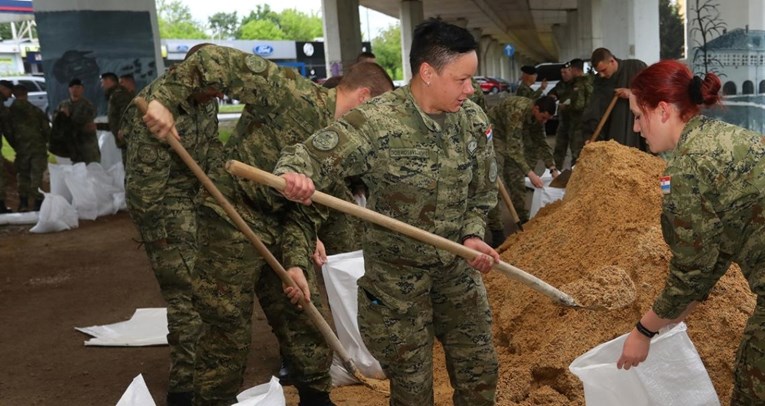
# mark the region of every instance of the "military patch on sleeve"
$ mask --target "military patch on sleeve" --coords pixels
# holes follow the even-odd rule
[[[671,176],[662,176],[664,177],[660,177],[660,187],[663,194],[670,194],[671,192]]]
[[[475,152],[478,146],[478,142],[474,139],[471,139],[468,144],[467,148],[470,155],[473,155]]]
[[[315,148],[321,151],[329,151],[333,149],[337,146],[339,139],[338,134],[334,131],[329,130],[325,130],[314,135],[313,138],[312,143]]]
[[[497,181],[498,170],[496,162],[496,160],[492,160],[490,165],[488,174],[489,178],[489,181],[493,183]]]
[[[155,148],[149,145],[141,145],[138,151],[138,155],[142,163],[147,164],[152,164],[156,162],[158,158],[158,154]]]
[[[247,56],[246,61],[245,61],[248,68],[254,73],[258,74],[263,72],[267,69],[268,63],[265,59],[254,55],[249,55],[251,56]]]
[[[493,134],[492,125],[488,125],[490,126],[485,130],[485,135],[487,139],[488,142],[491,142],[493,138]]]

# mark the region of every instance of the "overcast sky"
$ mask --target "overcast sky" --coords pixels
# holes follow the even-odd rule
[[[194,19],[206,25],[208,17],[218,12],[231,12],[236,11],[239,17],[245,16],[255,9],[257,4],[268,4],[272,10],[279,12],[285,9],[293,8],[308,13],[321,13],[321,0],[225,0],[180,0],[185,4],[189,6]],[[380,30],[384,29],[393,24],[398,24],[398,19],[361,7],[360,12],[361,29],[365,38],[369,39],[377,36]]]

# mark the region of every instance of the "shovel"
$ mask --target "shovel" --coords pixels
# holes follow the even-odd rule
[[[175,151],[206,189],[217,201],[237,227],[247,238],[276,273],[285,285],[297,289],[297,286],[283,267],[247,224],[232,205],[222,194],[211,180],[174,136],[178,136],[175,126],[172,130],[173,136],[166,137],[169,145]],[[389,392],[385,387],[385,383],[365,377],[358,369],[353,360],[344,348],[328,324],[313,303],[302,297],[300,304],[314,324],[319,330],[329,346],[341,359],[347,371],[364,385],[370,388],[387,394]],[[147,112],[148,105],[145,99],[141,97],[137,97],[132,101],[143,114]]]
[[[400,221],[323,193],[316,190],[310,199],[314,201],[337,210],[357,217],[400,233],[417,240],[450,252],[470,261],[482,253],[455,242]],[[538,278],[503,261],[494,264],[492,268],[510,278],[518,281],[547,296],[555,302],[562,305],[572,307],[582,307],[568,294],[562,292]],[[285,181],[280,177],[234,160],[226,162],[226,170],[233,175],[255,181],[273,187],[281,192],[285,187]]]
[[[523,231],[523,227],[521,221],[513,204],[510,196],[503,182],[498,176],[497,180],[497,184],[501,197],[513,220],[520,231]]]
[[[594,132],[588,142],[594,142],[599,136],[615,105],[619,98],[617,94],[614,94],[606,110],[600,120]],[[572,173],[571,169],[566,169],[560,173],[557,177],[550,182],[549,187],[562,188],[566,188],[568,182]]]

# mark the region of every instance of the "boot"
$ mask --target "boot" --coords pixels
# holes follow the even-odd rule
[[[41,205],[42,207],[43,200],[35,199],[34,210],[39,212],[41,209]]]
[[[491,230],[492,244],[492,248],[496,248],[500,246],[506,239],[506,237],[503,230]]]
[[[29,208],[28,199],[26,196],[21,196],[20,195],[19,200],[18,212],[23,212],[28,211]]]
[[[282,360],[280,368],[278,372],[278,378],[280,381],[281,385],[286,386],[288,386],[292,384],[289,374],[289,369],[286,362]]]
[[[193,392],[168,392],[166,399],[167,406],[192,406],[193,402],[192,403],[193,397]]]
[[[4,200],[0,200],[0,214],[10,213],[14,212],[8,207],[7,207]]]
[[[298,391],[300,400],[298,406],[336,406],[331,400],[328,392],[321,391],[313,388],[300,386],[302,387],[298,387]]]

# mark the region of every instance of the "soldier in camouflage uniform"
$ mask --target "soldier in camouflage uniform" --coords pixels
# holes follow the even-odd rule
[[[520,97],[524,97],[535,100],[542,96],[547,86],[547,79],[543,80],[539,88],[535,91],[530,87],[536,82],[537,76],[537,69],[533,66],[526,65],[521,67],[522,74],[521,77],[521,81],[516,91],[516,96]]]
[[[15,149],[15,140],[13,136],[9,109],[3,103],[11,97],[13,85],[10,81],[4,80],[0,80],[0,136],[4,136],[9,145]],[[7,178],[8,174],[6,172],[4,166],[5,159],[0,156],[0,214],[9,213],[13,211],[5,205]]]
[[[555,113],[555,102],[552,97],[544,96],[535,101],[524,97],[512,96],[506,98],[490,110],[489,117],[494,127],[494,145],[497,152],[500,175],[504,181],[520,219],[523,223],[528,220],[528,212],[525,208],[526,189],[523,177],[528,176],[534,187],[542,187],[543,183],[534,170],[539,160],[543,160],[554,176],[558,174],[550,149],[545,139],[544,124]],[[503,227],[499,206],[490,212],[488,221],[494,244],[504,241]]]
[[[564,163],[571,139],[570,130],[570,122],[571,120],[568,108],[572,100],[570,100],[573,87],[573,80],[571,67],[569,63],[565,63],[560,69],[562,78],[548,94],[558,102],[558,125],[556,131],[555,144],[553,152],[554,162],[557,168],[563,168]]]
[[[17,174],[19,201],[19,211],[25,211],[31,208],[39,211],[44,196],[39,191],[42,187],[43,174],[47,168],[47,145],[50,135],[50,123],[45,113],[28,101],[28,89],[22,85],[15,85],[14,90],[15,99],[10,108],[11,120],[16,141],[16,153],[15,166]],[[30,197],[34,199],[32,208],[28,205]]]
[[[142,115],[134,105],[127,105],[120,130],[130,141],[127,147],[126,198],[130,214],[139,229],[144,245],[163,296],[167,304],[168,336],[171,363],[167,401],[168,405],[192,405],[195,347],[202,325],[200,318],[192,303],[192,277],[199,247],[197,240],[197,213],[200,183],[183,161],[165,144],[153,137],[142,120]],[[178,102],[176,128],[182,136],[181,143],[205,172],[214,166],[220,167],[223,146],[218,138],[217,97],[223,96],[214,89],[203,89]],[[163,75],[141,92],[140,97],[151,98],[167,77]]]
[[[123,164],[126,163],[126,145],[124,135],[120,133],[120,126],[123,114],[130,103],[135,96],[135,94],[123,86],[118,81],[118,77],[113,72],[106,72],[101,75],[101,85],[105,93],[108,103],[108,107],[107,112],[109,129],[115,138],[116,144],[122,150]]]
[[[494,405],[498,363],[492,341],[491,314],[480,272],[487,272],[499,255],[482,241],[487,211],[496,204],[496,169],[489,122],[481,109],[468,99],[473,90],[471,79],[477,66],[474,38],[466,30],[432,18],[415,28],[410,57],[414,77],[408,85],[374,99],[350,112],[331,126],[316,133],[305,142],[285,149],[274,172],[282,175],[287,182],[284,196],[302,202],[314,192],[312,178],[320,189],[339,177],[360,175],[370,190],[369,207],[382,214],[405,222],[482,252],[470,264],[450,253],[371,224],[367,225],[363,241],[365,256],[365,274],[358,282],[359,327],[366,346],[380,363],[391,382],[390,405],[427,405],[433,403],[433,340],[440,339],[446,353],[447,367],[454,390],[454,405]]]
[[[570,98],[570,103],[566,105],[565,110],[568,120],[570,146],[572,155],[571,166],[575,165],[577,159],[586,141],[585,136],[582,131],[582,118],[584,110],[587,106],[591,95],[593,91],[593,75],[584,75],[584,62],[580,59],[576,58],[569,62],[572,75],[572,86]]]
[[[69,150],[71,154],[70,157],[73,163],[82,162],[86,163],[96,162],[100,162],[101,156],[96,133],[96,127],[94,122],[96,110],[92,103],[83,97],[84,87],[80,79],[72,79],[69,84],[69,90],[70,98],[60,103],[56,110],[56,114],[63,114],[72,124],[72,131],[70,135],[70,143]]]
[[[737,263],[757,298],[757,305],[745,328],[736,361],[732,405],[765,405],[765,361],[762,350],[765,346],[765,270],[765,217],[765,137],[761,134],[699,115],[700,105],[710,106],[719,103],[721,83],[715,74],[707,74],[705,78],[693,77],[687,66],[675,60],[666,60],[653,65],[636,76],[631,85],[630,107],[635,117],[634,131],[641,133],[653,153],[667,152],[667,167],[661,181],[661,188],[664,196],[661,222],[664,238],[673,254],[665,287],[652,306],[628,336],[616,366],[629,369],[647,358],[651,336],[666,325],[684,319],[697,304],[708,296],[716,283],[729,268],[731,262]]]
[[[205,326],[197,345],[197,364],[195,374],[195,403],[207,405],[232,404],[242,383],[251,336],[250,327],[253,299],[256,294],[289,364],[291,377],[299,390],[301,406],[329,406],[331,352],[321,334],[305,315],[288,302],[297,300],[296,294],[308,295],[320,310],[322,305],[310,259],[316,240],[316,228],[322,219],[317,211],[280,198],[265,187],[231,176],[221,166],[211,171],[210,177],[254,231],[282,263],[301,289],[299,293],[287,288],[292,296],[285,296],[281,282],[212,197],[205,195],[200,212],[200,252],[195,271],[195,305]],[[176,104],[196,89],[211,86],[247,104],[235,130],[225,148],[224,156],[267,169],[273,168],[282,148],[300,141],[367,99],[393,88],[392,81],[378,64],[366,63],[354,64],[344,75],[337,89],[325,89],[289,69],[284,69],[262,58],[226,47],[206,46],[169,74],[164,86],[152,95],[146,122],[161,138],[171,126]]]

